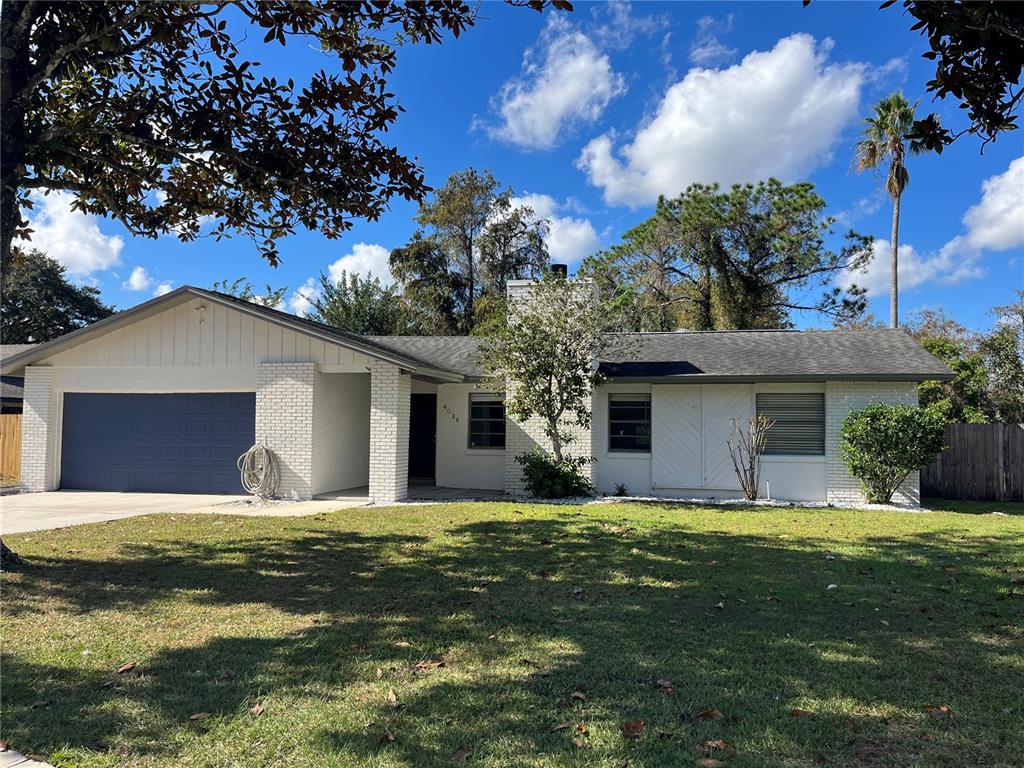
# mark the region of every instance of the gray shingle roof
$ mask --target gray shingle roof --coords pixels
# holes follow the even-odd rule
[[[618,367],[618,376],[625,376],[638,369],[628,364],[645,363],[686,363],[685,371],[674,375],[689,380],[697,378],[724,378],[740,380],[873,378],[911,380],[952,377],[952,372],[904,331],[896,329],[871,329],[851,331],[731,331],[692,333],[614,334],[609,341],[609,349],[601,356],[606,368]]]
[[[0,377],[0,397],[6,400],[11,399],[19,400],[23,398],[23,377],[5,376]],[[2,344],[0,347],[0,360],[7,358],[25,351],[35,346],[34,344]]]
[[[481,376],[481,370],[477,362],[478,352],[484,342],[482,338],[470,336],[369,336],[363,337],[375,344],[399,354],[418,359],[438,368],[471,377]]]
[[[607,337],[607,348],[601,359],[603,371],[615,378],[731,379],[736,380],[872,378],[910,380],[951,377],[953,373],[902,330],[872,329],[852,331],[742,331],[612,334]],[[422,337],[374,336],[367,339],[394,352],[416,358],[436,367],[471,377],[483,374],[476,359],[484,340],[476,337]]]

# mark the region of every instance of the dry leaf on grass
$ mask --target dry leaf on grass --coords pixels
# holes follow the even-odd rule
[[[0,741],[0,752],[3,752],[8,750],[9,749],[9,745],[7,741]]]
[[[798,708],[793,708],[791,711],[791,716],[801,718],[811,718],[816,715],[812,712]]]
[[[644,733],[646,729],[646,725],[644,721],[632,720],[623,722],[622,729],[623,736],[627,739],[635,740],[640,738]]]
[[[952,715],[952,711],[948,703],[936,706],[932,705],[926,705],[923,707],[923,711],[934,718],[939,719],[947,719]]]
[[[31,703],[30,709],[36,710],[46,708],[48,708],[53,703],[49,700],[38,700],[32,704]]]
[[[451,760],[452,763],[465,763],[473,751],[469,748],[461,748],[452,755]]]
[[[387,693],[387,702],[393,706],[397,706],[398,702],[398,696],[396,691],[392,688],[390,688]]]
[[[693,716],[693,721],[696,722],[713,721],[721,719],[724,717],[723,713],[718,709],[714,707],[711,707],[700,712]]]
[[[217,676],[217,681],[221,683],[228,682],[234,679],[236,675],[233,671],[227,670]]]
[[[124,674],[129,672],[136,668],[137,664],[136,662],[129,662],[122,665],[116,669],[116,674]]]
[[[698,745],[698,751],[707,756],[716,753],[731,754],[735,751],[731,744],[720,738],[716,739],[709,739],[702,742]]]
[[[189,718],[190,721],[200,721],[208,718],[211,716],[211,712],[202,711],[192,714]]]
[[[697,764],[703,768],[720,768],[726,764],[718,759],[704,757],[699,759],[698,757]]]
[[[391,743],[395,742],[396,738],[395,734],[392,731],[386,730],[381,734],[380,741],[382,743]]]
[[[567,722],[563,722],[556,725],[551,728],[552,732],[558,732],[569,729],[571,726],[571,724]]]
[[[252,706],[249,711],[253,717],[259,717],[264,711],[264,706],[259,702],[258,702]]]

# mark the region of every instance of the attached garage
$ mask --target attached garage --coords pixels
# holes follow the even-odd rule
[[[65,392],[63,396],[60,485],[67,489],[114,491],[200,493],[243,493],[235,460],[255,442],[255,393],[184,393],[162,394],[90,393]]]

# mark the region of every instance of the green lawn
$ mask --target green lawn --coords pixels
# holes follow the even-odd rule
[[[1020,766],[1024,734],[1024,517],[957,512],[907,513],[789,509],[711,509],[657,503],[571,506],[484,503],[354,510],[290,519],[163,515],[8,538],[30,565],[2,576],[2,738],[23,752],[47,754],[57,766],[451,766],[697,766],[703,756],[730,768],[776,766]],[[626,720],[646,724],[636,739],[622,735]]]

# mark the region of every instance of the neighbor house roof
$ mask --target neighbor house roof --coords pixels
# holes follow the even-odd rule
[[[0,375],[0,398],[7,400],[19,400],[23,399],[23,377]],[[31,344],[0,344],[0,361],[4,360],[15,355],[20,354],[32,348],[37,345]]]
[[[851,379],[870,380],[902,380],[951,379],[953,375],[949,368],[929,353],[906,332],[895,328],[845,331],[730,331],[612,334],[601,360],[601,372],[616,379],[656,379],[746,381]]]

